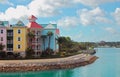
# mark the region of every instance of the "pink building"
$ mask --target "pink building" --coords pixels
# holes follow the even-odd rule
[[[4,51],[6,51],[7,46],[6,42],[7,44],[7,36],[6,38],[7,32],[6,33],[7,29],[6,31],[7,27],[5,26],[8,26],[8,22],[6,21],[0,21],[0,44],[1,42],[4,46],[5,45]]]
[[[29,29],[28,28],[29,31],[27,32],[31,32],[35,35],[34,38],[33,38],[29,40],[29,44],[32,49],[34,49],[35,53],[34,57],[35,56],[39,56],[40,55],[42,50],[41,49],[42,42],[40,41],[42,41],[41,37],[41,33],[43,28],[41,25],[36,22],[37,17],[36,19],[36,17],[32,15],[32,16],[29,17],[29,24],[27,25]]]

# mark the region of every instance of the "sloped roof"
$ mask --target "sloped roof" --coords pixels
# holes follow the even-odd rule
[[[0,26],[2,26],[3,28],[4,24],[3,21],[0,21]]]
[[[60,34],[60,33],[59,29],[56,29],[56,34]]]
[[[52,24],[48,24],[44,29],[55,29],[55,28]]]
[[[35,22],[30,22],[28,25],[29,28],[42,28],[42,26]]]
[[[27,19],[38,19],[33,15],[32,15]]]
[[[9,25],[9,22],[7,21],[0,21],[0,27],[5,27]]]
[[[24,26],[24,23],[22,21],[18,21],[16,24],[16,26]]]

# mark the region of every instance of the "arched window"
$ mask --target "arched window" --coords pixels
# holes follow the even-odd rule
[[[21,39],[22,38],[18,37],[18,41],[21,41]]]
[[[21,32],[21,30],[18,30],[18,34],[22,33]]]
[[[1,30],[1,34],[3,34],[3,30]]]
[[[22,46],[18,45],[18,49],[22,48],[20,47]]]

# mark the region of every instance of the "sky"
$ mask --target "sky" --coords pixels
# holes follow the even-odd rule
[[[37,17],[38,18],[36,22],[37,22],[40,24],[49,24],[47,23],[57,24],[60,31],[61,36],[67,36],[71,37],[72,40],[80,42],[90,42],[109,41],[120,41],[120,0],[0,0],[0,21],[8,21],[11,23],[9,24],[14,24],[18,21],[20,20],[27,24],[28,22],[27,18],[31,15],[33,15]]]

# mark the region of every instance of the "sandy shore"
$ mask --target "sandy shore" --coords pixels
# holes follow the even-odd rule
[[[97,58],[96,56],[88,55],[84,54],[80,54],[78,55],[77,55],[69,57],[63,58],[47,59],[42,59],[26,60],[0,60],[0,72],[15,72],[22,71],[20,72],[27,71],[37,71],[44,70],[57,69],[61,69],[72,68],[80,66],[82,66],[93,63]]]

